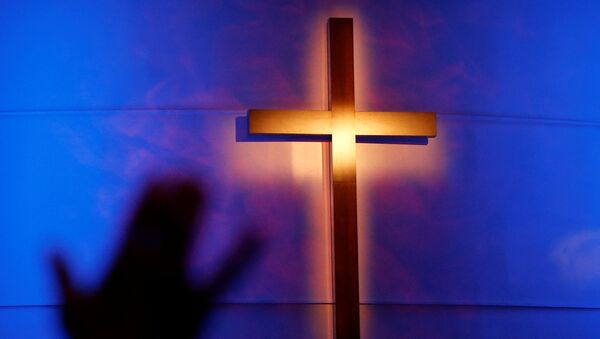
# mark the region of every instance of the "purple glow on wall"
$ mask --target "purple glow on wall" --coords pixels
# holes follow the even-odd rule
[[[439,112],[440,135],[428,145],[360,145],[357,150],[362,301],[377,303],[421,303],[579,307],[599,307],[598,240],[600,188],[598,113],[600,12],[596,3],[559,1],[537,6],[515,1],[501,3],[388,1],[261,3],[233,1],[215,3],[146,1],[142,4],[111,0],[101,6],[62,0],[50,7],[31,1],[0,4],[0,234],[0,306],[55,304],[54,281],[45,258],[49,252],[62,247],[82,284],[93,286],[102,277],[121,238],[128,212],[146,178],[163,173],[192,173],[205,183],[213,198],[206,215],[207,229],[197,243],[190,266],[199,279],[211,273],[241,229],[257,226],[272,241],[262,261],[223,298],[229,302],[331,302],[330,245],[320,143],[236,142],[235,119],[251,107],[318,109],[326,107],[325,18],[335,15],[355,15],[357,22],[357,108],[364,110],[430,110]],[[541,333],[597,336],[597,316],[569,313],[562,321],[529,309],[514,316],[499,310],[397,308],[381,309],[376,305],[362,308],[372,338],[391,331],[426,334],[429,320],[448,335],[501,334],[496,321],[511,329],[529,323]],[[330,316],[323,307],[313,313],[302,310],[263,310],[266,318],[283,313],[281,323],[314,324],[314,338],[329,324],[319,317]],[[14,319],[7,315],[0,323],[0,337],[18,336]],[[221,320],[244,316],[246,310],[226,309]],[[217,319],[213,336],[231,332]],[[585,333],[575,332],[575,326],[590,329]]]

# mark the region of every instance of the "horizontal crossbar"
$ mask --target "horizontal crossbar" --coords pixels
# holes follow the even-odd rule
[[[299,134],[312,135],[332,135],[332,111],[304,110],[273,110],[251,109],[249,113],[249,134],[282,134],[295,135]],[[355,112],[355,134],[363,136],[408,136],[435,137],[437,133],[436,126],[436,114],[431,112]]]

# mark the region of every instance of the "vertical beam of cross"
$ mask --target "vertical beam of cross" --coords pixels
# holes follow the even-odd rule
[[[334,302],[334,320],[336,338],[356,338],[360,337],[358,253],[357,222],[355,118],[353,43],[353,26],[352,19],[340,18],[332,18],[329,22],[328,43],[330,95],[330,107],[332,119],[332,180],[333,210]]]
[[[360,338],[359,291],[357,221],[356,162],[356,135],[379,136],[392,136],[435,137],[437,132],[436,127],[436,114],[431,112],[355,112],[353,41],[353,23],[351,18],[330,18],[328,29],[328,49],[330,106],[328,111],[294,110],[271,110],[251,109],[248,114],[250,134],[285,135],[331,135],[331,162],[326,165],[331,166],[332,177],[333,237],[334,321],[335,337],[339,339],[353,339]]]

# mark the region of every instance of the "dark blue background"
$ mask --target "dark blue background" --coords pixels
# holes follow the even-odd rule
[[[359,145],[357,152],[361,264],[361,297],[364,337],[379,338],[398,333],[416,337],[594,337],[599,335],[600,279],[600,80],[600,5],[592,1],[500,2],[333,1],[262,2],[128,1],[78,2],[2,1],[0,13],[0,338],[62,337],[56,314],[57,295],[47,256],[54,251],[64,252],[80,284],[95,287],[108,269],[113,251],[118,247],[129,211],[146,179],[162,174],[188,172],[202,180],[212,195],[204,237],[198,239],[190,266],[194,276],[208,277],[242,229],[253,223],[268,235],[271,245],[260,263],[229,292],[208,329],[208,337],[233,336],[231,325],[262,332],[264,337],[283,337],[298,329],[298,337],[322,337],[331,331],[329,237],[324,195],[320,143],[236,142],[236,119],[249,108],[321,109],[327,106],[325,23],[329,16],[354,16],[355,24],[357,107],[362,110],[414,110],[439,112],[439,135],[427,145]]]

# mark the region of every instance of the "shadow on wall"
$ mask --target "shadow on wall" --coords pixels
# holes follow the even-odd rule
[[[241,236],[241,241],[211,280],[200,287],[192,286],[187,278],[186,263],[191,244],[194,238],[195,221],[205,205],[204,192],[191,181],[172,180],[152,184],[147,190],[131,222],[125,242],[118,255],[112,269],[98,290],[93,292],[84,292],[74,285],[68,269],[63,259],[58,254],[53,260],[61,287],[63,302],[63,321],[72,338],[194,338],[216,299],[239,275],[241,270],[257,257],[260,241],[256,233],[247,233]]]
[[[0,132],[14,147],[0,148],[0,157],[15,160],[2,167],[0,199],[6,202],[0,210],[3,222],[11,227],[1,228],[0,271],[10,278],[0,280],[0,305],[41,305],[56,304],[60,301],[44,255],[52,248],[61,248],[78,285],[93,289],[110,270],[115,254],[126,240],[125,218],[137,187],[143,185],[147,173],[168,174],[188,173],[202,180],[212,199],[207,202],[206,227],[195,241],[189,265],[193,276],[210,277],[221,262],[225,251],[242,232],[248,222],[263,230],[272,245],[265,249],[264,260],[246,276],[235,282],[221,300],[229,302],[330,302],[329,274],[328,229],[322,225],[322,191],[320,145],[313,143],[236,143],[233,113],[209,114],[202,112],[130,112],[126,113],[99,112],[95,114],[67,114],[11,116],[0,123]]]
[[[54,260],[55,269],[58,274],[64,303],[63,314],[64,325],[73,338],[107,337],[116,338],[195,338],[200,328],[210,337],[243,336],[253,333],[259,336],[270,333],[279,337],[291,328],[304,329],[290,334],[290,338],[316,337],[326,329],[330,313],[329,306],[270,307],[260,303],[260,299],[268,301],[276,294],[296,298],[300,301],[309,292],[300,292],[310,287],[307,281],[311,271],[305,262],[310,256],[311,247],[304,234],[307,226],[300,197],[290,189],[246,187],[242,189],[234,203],[241,217],[252,215],[260,225],[260,236],[255,229],[233,237],[241,239],[230,252],[228,258],[217,266],[208,279],[197,282],[190,278],[188,260],[191,254],[196,258],[212,249],[190,252],[199,232],[194,225],[205,205],[204,192],[191,180],[169,180],[152,184],[146,191],[129,227],[124,242],[108,275],[96,291],[90,292],[75,286],[64,260],[58,255]],[[278,204],[253,215],[257,203],[267,200],[269,195],[276,195]],[[260,262],[252,265],[254,279],[242,279],[242,273],[257,257],[260,248],[262,253]],[[266,246],[263,234],[280,241]],[[239,304],[239,296],[250,296],[249,305]],[[215,309],[217,317],[208,317]],[[228,299],[232,302],[218,305]],[[270,255],[263,255],[267,248]],[[229,289],[229,296],[222,296]]]

